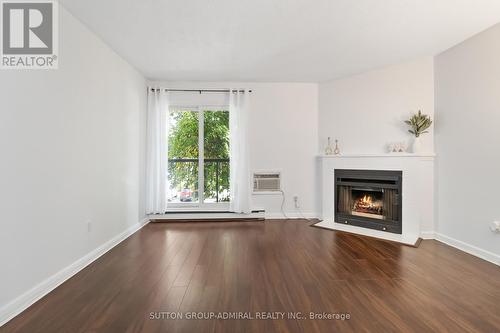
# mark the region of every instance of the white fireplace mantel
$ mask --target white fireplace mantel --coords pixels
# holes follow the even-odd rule
[[[322,155],[318,156],[321,171],[322,201],[322,221],[317,226],[330,229],[344,231],[389,240],[411,245],[416,243],[421,234],[434,230],[434,160],[435,154],[424,154],[392,153],[390,154],[355,154],[333,155]],[[403,171],[402,187],[402,202],[403,206],[402,219],[402,234],[397,234],[349,225],[335,223],[334,218],[335,199],[334,174],[335,169],[387,170]]]
[[[383,154],[350,154],[328,155],[320,155],[317,157],[322,158],[402,158],[400,157],[410,158],[435,157],[435,153],[421,153],[417,154],[411,153],[387,153]]]

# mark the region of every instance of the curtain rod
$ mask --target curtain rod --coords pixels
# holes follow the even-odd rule
[[[233,89],[235,90],[225,89],[164,89],[165,91],[170,92],[196,92],[203,93],[207,92],[212,93],[210,92],[217,93],[222,93],[237,92],[244,93],[245,91],[246,90],[241,90]],[[151,91],[154,91],[162,88],[151,88]],[[253,91],[251,90],[247,90],[247,92],[251,93]]]

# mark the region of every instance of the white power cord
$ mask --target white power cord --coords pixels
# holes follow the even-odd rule
[[[307,220],[307,219],[302,212],[300,208],[301,207],[296,207],[296,209],[299,213],[302,218]]]
[[[288,220],[289,218],[286,214],[284,210],[285,196],[285,194],[283,190],[280,190],[280,191],[282,195],[281,212],[285,218],[286,219]]]
[[[306,217],[305,216],[302,212],[300,208],[301,207],[298,207],[296,208],[302,218],[310,222],[315,222],[311,219]]]
[[[287,216],[284,210],[284,206],[286,199],[285,192],[282,190],[280,190],[280,191],[282,195],[281,212],[285,218],[285,219],[289,219],[291,218]],[[310,222],[314,222],[313,220],[306,217],[305,216],[298,205],[296,205],[295,208],[298,212],[302,218]]]

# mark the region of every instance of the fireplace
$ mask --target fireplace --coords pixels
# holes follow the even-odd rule
[[[335,222],[400,234],[402,233],[402,171],[371,170],[355,170],[335,169]]]

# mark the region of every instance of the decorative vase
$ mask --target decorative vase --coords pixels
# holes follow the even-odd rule
[[[421,141],[420,137],[415,137],[412,146],[412,152],[415,154],[421,153],[422,150]]]

